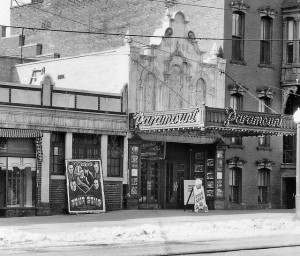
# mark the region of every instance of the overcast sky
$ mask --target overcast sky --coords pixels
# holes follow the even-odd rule
[[[10,13],[10,4],[11,0],[0,0],[0,25],[9,25]]]

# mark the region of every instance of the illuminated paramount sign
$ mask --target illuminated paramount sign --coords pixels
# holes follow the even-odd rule
[[[204,112],[205,114],[204,108],[194,108],[192,109],[178,110],[177,112],[173,111],[156,112],[146,113],[141,112],[134,114],[133,118],[134,120],[134,125],[136,129],[143,130],[171,129],[177,128],[204,127]]]
[[[252,114],[239,114],[234,110],[230,108],[226,108],[226,112],[227,118],[224,123],[225,126],[227,126],[231,123],[234,123],[240,125],[259,126],[264,127],[268,127],[281,128],[282,126],[283,121],[282,117],[277,117],[261,116]]]

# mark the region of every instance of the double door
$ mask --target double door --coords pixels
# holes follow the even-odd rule
[[[184,204],[184,197],[183,182],[187,175],[187,164],[181,162],[175,161],[155,160],[142,160],[141,177],[141,196],[139,202],[139,208],[157,208],[161,207],[166,208],[183,208]]]

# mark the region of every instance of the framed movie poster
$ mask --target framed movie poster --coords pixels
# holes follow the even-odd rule
[[[68,206],[69,213],[106,212],[105,203],[104,189],[103,182],[102,166],[100,160],[81,160],[75,159],[73,160],[66,160],[66,176],[67,184]]]

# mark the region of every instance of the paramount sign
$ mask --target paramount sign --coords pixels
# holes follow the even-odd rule
[[[204,127],[204,123],[205,109],[203,108],[194,108],[192,109],[178,110],[177,112],[173,111],[166,111],[146,113],[140,112],[133,115],[135,129],[144,130],[155,130],[164,129],[195,128]]]

